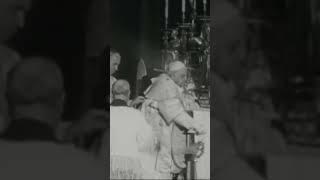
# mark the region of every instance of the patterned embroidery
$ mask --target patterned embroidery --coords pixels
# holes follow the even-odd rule
[[[119,156],[114,156],[114,155],[110,157],[110,179],[142,179],[143,175],[142,174],[142,168],[140,160],[131,157]]]

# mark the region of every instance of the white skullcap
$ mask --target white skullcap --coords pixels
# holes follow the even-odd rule
[[[174,61],[170,63],[169,63],[168,67],[168,71],[171,72],[180,70],[187,67],[185,65],[183,62],[179,61]]]

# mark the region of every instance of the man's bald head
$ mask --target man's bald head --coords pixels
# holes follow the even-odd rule
[[[57,105],[63,99],[64,93],[64,87],[63,76],[61,71],[57,64],[50,60],[44,58],[36,57],[24,60],[17,65],[9,74],[8,79],[8,96],[10,104],[14,106],[19,106],[36,104],[53,105]]]
[[[128,101],[130,97],[130,85],[128,81],[124,80],[118,80],[113,84],[112,88],[112,92],[114,97],[114,99],[119,99],[119,98],[123,100]]]

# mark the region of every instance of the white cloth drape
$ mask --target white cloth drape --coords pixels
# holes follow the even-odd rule
[[[204,143],[205,145],[204,153],[198,160],[197,158],[196,167],[196,171],[197,179],[201,179],[205,180],[205,179],[209,180],[210,178],[210,133],[210,110],[204,110],[200,111],[194,111],[194,120],[199,121],[203,124],[207,133],[203,135],[196,136],[195,139],[196,142],[200,141]]]
[[[148,125],[143,116],[140,112],[132,108],[128,107],[115,107],[111,106],[110,110],[110,169],[111,179],[130,179],[134,178],[137,179],[148,178],[149,174],[150,174],[146,167],[150,166],[148,159],[148,154],[149,150],[153,143],[151,126]]]

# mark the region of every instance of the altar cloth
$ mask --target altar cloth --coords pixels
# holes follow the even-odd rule
[[[193,113],[194,120],[201,121],[205,128],[206,132],[206,134],[202,135],[196,135],[195,137],[195,141],[197,142],[202,141],[205,145],[204,152],[202,156],[198,159],[197,158],[196,167],[196,175],[197,179],[206,180],[206,179],[210,179],[210,109],[201,109],[203,110],[195,111]]]

